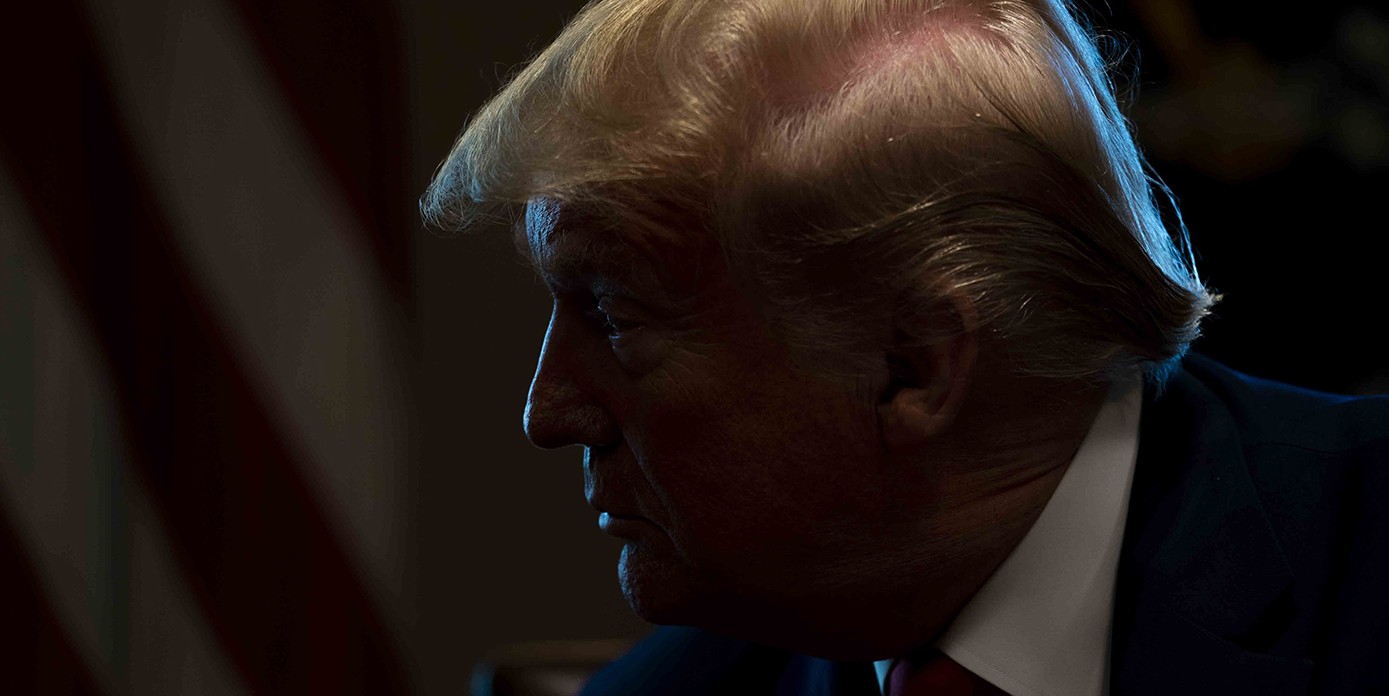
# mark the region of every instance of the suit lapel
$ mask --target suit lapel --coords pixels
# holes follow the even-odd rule
[[[1270,657],[1246,650],[1250,638],[1261,633],[1283,613],[1292,576],[1249,474],[1236,422],[1217,394],[1184,370],[1174,375],[1160,398],[1151,387],[1145,397],[1139,456],[1130,502],[1116,594],[1111,672],[1112,696],[1139,696],[1147,694],[1305,694],[1312,667],[1309,661]]]

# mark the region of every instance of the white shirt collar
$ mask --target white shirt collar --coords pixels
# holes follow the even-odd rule
[[[1133,472],[1136,463],[1142,394],[1140,379],[1115,384],[1067,470],[1037,521],[936,642],[937,649],[1012,696],[1104,696],[1107,692],[1110,634],[1114,588]],[[882,690],[893,660],[880,660],[874,663]]]

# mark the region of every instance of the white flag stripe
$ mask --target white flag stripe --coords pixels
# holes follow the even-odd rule
[[[222,316],[241,359],[276,421],[289,424],[290,442],[329,519],[397,639],[405,638],[400,622],[407,614],[403,551],[409,478],[407,432],[410,405],[401,378],[407,358],[386,288],[353,218],[283,102],[262,58],[246,36],[240,18],[220,0],[135,3],[88,0],[124,122],[169,215],[181,249],[211,308]]]

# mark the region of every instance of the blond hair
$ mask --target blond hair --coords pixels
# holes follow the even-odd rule
[[[949,317],[942,300],[967,298],[972,326],[996,336],[1021,373],[1055,378],[1097,380],[1137,366],[1164,375],[1187,349],[1214,299],[1198,278],[1180,215],[1165,224],[1154,197],[1167,191],[1149,175],[1116,100],[1098,49],[1069,7],[1058,0],[603,0],[589,4],[558,37],[472,119],[420,202],[427,221],[458,229],[508,207],[542,196],[595,211],[638,248],[687,243],[690,235],[710,235],[719,242],[734,276],[761,299],[774,326],[811,366],[848,377],[872,368],[883,347],[928,344],[967,328]]]

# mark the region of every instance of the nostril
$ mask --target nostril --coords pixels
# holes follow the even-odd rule
[[[523,428],[527,438],[533,445],[545,449],[552,449],[580,443],[582,439],[582,425],[578,416],[585,408],[571,400],[560,401],[544,398],[543,392],[534,389],[523,414]]]
[[[573,445],[581,445],[600,448],[613,447],[620,439],[620,433],[613,418],[601,404],[575,398],[557,401],[544,399],[540,392],[533,391],[523,414],[523,429],[528,440],[537,447],[549,449]]]

